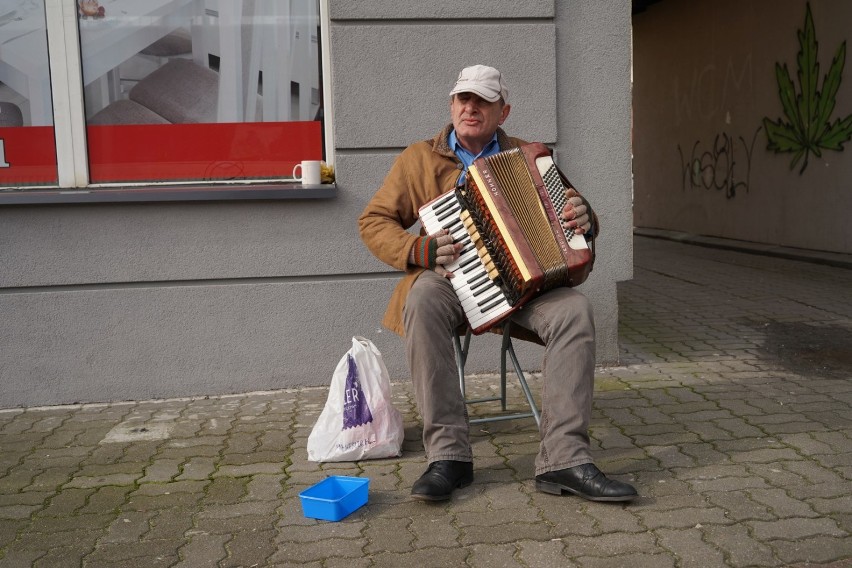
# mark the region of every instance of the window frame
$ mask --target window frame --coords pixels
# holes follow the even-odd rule
[[[289,172],[276,179],[230,180],[149,181],[136,183],[91,183],[89,176],[82,61],[76,0],[45,0],[45,11],[55,139],[57,163],[57,185],[0,188],[0,204],[32,204],[39,203],[227,200],[328,198],[336,195],[336,184],[326,184],[321,188],[307,188],[288,178]],[[319,19],[320,35],[318,49],[321,65],[324,148],[325,162],[334,167],[334,137],[330,55],[328,0],[319,0]]]

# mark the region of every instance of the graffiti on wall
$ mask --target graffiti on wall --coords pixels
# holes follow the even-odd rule
[[[830,121],[836,104],[836,96],[841,83],[846,53],[846,41],[842,43],[835,53],[828,71],[822,81],[821,90],[818,85],[819,76],[818,45],[809,2],[806,8],[804,28],[798,31],[800,49],[797,56],[798,74],[798,89],[791,77],[787,64],[776,63],[775,70],[780,98],[785,117],[773,121],[767,117],[762,120],[768,141],[767,149],[779,153],[792,153],[791,170],[801,161],[800,175],[806,170],[811,154],[820,158],[823,150],[842,151],[844,143],[852,139],[852,115]]]
[[[752,157],[757,135],[762,128],[758,128],[750,140],[724,132],[718,133],[710,143],[697,140],[688,153],[678,144],[677,149],[680,156],[683,190],[700,189],[724,191],[726,198],[734,198],[738,191],[748,191]],[[752,55],[748,54],[740,63],[730,58],[724,67],[710,64],[693,73],[688,88],[682,88],[679,80],[675,77],[674,92],[676,116],[675,124],[697,119],[710,120],[722,114],[743,91],[748,92],[752,90]],[[727,112],[726,122],[730,124],[730,116]]]
[[[717,134],[709,146],[703,144],[699,141],[695,142],[689,155],[685,155],[680,145],[678,147],[682,168],[682,179],[683,189],[713,189],[724,192],[728,199],[735,197],[739,189],[748,192],[750,181],[752,156],[755,143],[761,129],[759,126],[749,143],[740,135],[736,141],[733,136],[726,133]]]
[[[752,91],[752,55],[750,54],[739,64],[730,58],[723,70],[714,63],[693,72],[688,88],[682,88],[679,77],[674,77],[675,124],[679,125],[685,121],[691,121],[697,118],[709,120],[723,112],[730,107],[732,101],[738,98],[741,91]],[[719,95],[717,85],[721,85],[721,94]]]

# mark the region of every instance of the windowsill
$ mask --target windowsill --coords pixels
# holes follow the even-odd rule
[[[304,185],[289,183],[272,184],[206,186],[192,185],[84,189],[78,190],[44,189],[0,190],[0,205],[66,204],[85,203],[131,203],[154,202],[207,201],[278,200],[311,199],[328,199],[335,198],[337,194],[336,184]]]

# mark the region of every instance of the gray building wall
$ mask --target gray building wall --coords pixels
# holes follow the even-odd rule
[[[0,207],[0,407],[216,394],[327,384],[338,360],[350,346],[352,335],[366,336],[378,344],[393,380],[407,380],[402,340],[379,326],[386,302],[399,276],[371,256],[359,240],[356,219],[401,149],[414,140],[430,137],[448,121],[448,92],[460,67],[475,63],[493,64],[506,74],[513,110],[505,128],[514,135],[553,144],[561,167],[595,206],[603,227],[595,270],[583,288],[596,306],[599,364],[617,363],[617,303],[615,282],[631,278],[630,65],[630,5],[620,1],[427,1],[418,3],[330,1],[331,56],[338,196],[331,200],[122,204]],[[497,337],[477,337],[468,368],[481,373],[498,369]],[[529,369],[540,368],[541,348],[526,345],[517,351]]]

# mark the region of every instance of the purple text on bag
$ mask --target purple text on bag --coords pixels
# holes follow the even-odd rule
[[[372,422],[373,418],[360,384],[356,362],[352,356],[347,353],[348,371],[345,386],[344,399],[343,426],[343,430],[360,426]]]

